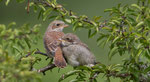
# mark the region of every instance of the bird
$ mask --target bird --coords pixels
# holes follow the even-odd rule
[[[71,33],[69,33],[65,34],[60,40],[61,42],[60,44],[65,58],[68,64],[69,64],[74,67],[86,65],[92,67],[90,66],[94,66],[96,64],[96,60],[94,55],[90,50],[87,45],[80,40],[76,35]]]
[[[43,42],[44,42],[44,46],[46,50],[46,52],[49,58],[54,58],[54,63],[57,67],[62,68],[66,67],[67,64],[65,59],[64,59],[62,51],[60,46],[58,46],[58,45],[60,41],[57,41],[64,36],[63,30],[66,26],[67,27],[69,26],[62,21],[60,20],[55,20],[51,22],[48,27],[44,35]]]

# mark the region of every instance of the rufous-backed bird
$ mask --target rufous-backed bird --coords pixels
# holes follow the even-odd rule
[[[62,68],[66,67],[67,64],[63,56],[62,50],[61,50],[60,46],[57,46],[58,41],[59,42],[58,40],[64,36],[64,33],[62,32],[65,27],[68,27],[68,25],[64,23],[65,22],[58,20],[54,20],[56,21],[51,22],[48,27],[45,33],[44,38],[44,44],[47,54],[50,58],[54,58],[54,63],[57,67]]]

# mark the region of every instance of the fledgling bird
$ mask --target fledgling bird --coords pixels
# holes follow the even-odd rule
[[[87,45],[80,41],[80,40],[76,35],[71,33],[68,33],[66,34],[62,37],[60,41],[61,41],[61,45],[63,53],[65,57],[65,58],[70,65],[74,67],[79,66],[85,65],[92,66],[96,64],[95,56],[93,54],[90,50]]]
[[[54,58],[54,64],[58,67],[62,68],[66,67],[67,64],[63,56],[62,51],[60,46],[57,46],[58,42],[61,42],[57,40],[61,39],[59,38],[63,38],[61,37],[64,36],[64,33],[62,32],[65,27],[68,27],[68,25],[64,23],[65,22],[58,20],[54,20],[56,21],[51,22],[48,27],[46,31],[43,40],[44,38],[44,44],[47,54],[50,58]]]

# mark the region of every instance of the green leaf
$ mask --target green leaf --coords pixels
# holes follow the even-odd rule
[[[52,12],[52,8],[50,8],[46,10],[43,14],[43,21],[45,21],[48,15]]]
[[[119,38],[120,40],[120,36],[119,36],[115,37],[115,38],[112,42],[113,45]]]
[[[59,82],[60,82],[69,77],[69,76],[76,75],[76,73],[82,73],[82,71],[80,70],[74,70],[72,71],[71,71],[63,75],[59,80]]]
[[[44,11],[46,11],[45,7],[42,5],[37,5]]]
[[[97,31],[94,31],[93,34],[91,28],[88,33],[88,38],[92,38],[95,34],[96,36]]]
[[[16,22],[11,22],[8,26],[8,28],[10,28],[15,25],[16,25]]]
[[[140,10],[141,10],[141,7],[136,4],[131,4],[131,6],[136,8]]]
[[[94,18],[93,18],[95,22],[99,21],[101,17],[102,16],[94,16]]]
[[[54,16],[51,16],[47,19],[52,19],[57,17],[57,15],[52,15]]]
[[[0,0],[0,2],[2,1],[4,0]]]
[[[150,71],[150,66],[148,67],[144,70],[144,73],[146,73]]]
[[[13,46],[13,48],[19,52],[20,54],[21,52],[21,51],[17,46]]]
[[[30,39],[28,38],[24,38],[25,41],[28,46],[29,50],[31,48]]]
[[[5,3],[6,7],[10,1],[11,0],[7,0]]]
[[[97,43],[98,42],[104,38],[105,38],[109,35],[105,35],[103,34],[97,39]]]
[[[75,69],[78,70],[82,70],[91,71],[92,73],[92,69],[90,67],[86,66],[79,66]]]
[[[109,35],[109,36],[105,42],[104,41],[103,47],[110,41],[111,37],[111,35]]]
[[[142,21],[140,22],[136,25],[136,28],[141,26],[145,23]]]
[[[90,28],[88,32],[88,37],[90,37],[91,33],[92,30]]]
[[[142,49],[139,49],[137,54],[136,55],[136,61],[138,64],[140,56],[143,51]]]
[[[112,48],[108,54],[109,59],[111,60],[112,56],[113,56],[117,53],[118,47],[113,47],[115,48]]]
[[[109,12],[113,10],[114,9],[105,9],[104,12]]]
[[[136,17],[136,22],[139,22],[141,14],[137,14],[139,15]]]
[[[19,3],[22,3],[26,0],[15,0]]]
[[[66,22],[71,24],[71,20],[69,19],[64,19]]]
[[[34,4],[33,9],[34,7],[34,12],[36,13],[38,9],[36,4],[35,6]]]
[[[40,18],[44,11],[41,9],[38,16],[38,20]]]
[[[146,50],[145,53],[144,57],[145,56],[150,62],[150,54],[148,50]]]
[[[149,28],[150,28],[150,18],[149,18],[145,20]]]

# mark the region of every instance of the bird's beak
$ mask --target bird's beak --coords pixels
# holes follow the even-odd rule
[[[66,41],[62,39],[60,39],[57,41],[64,42]]]
[[[63,26],[64,28],[69,26],[70,25],[66,24]]]

